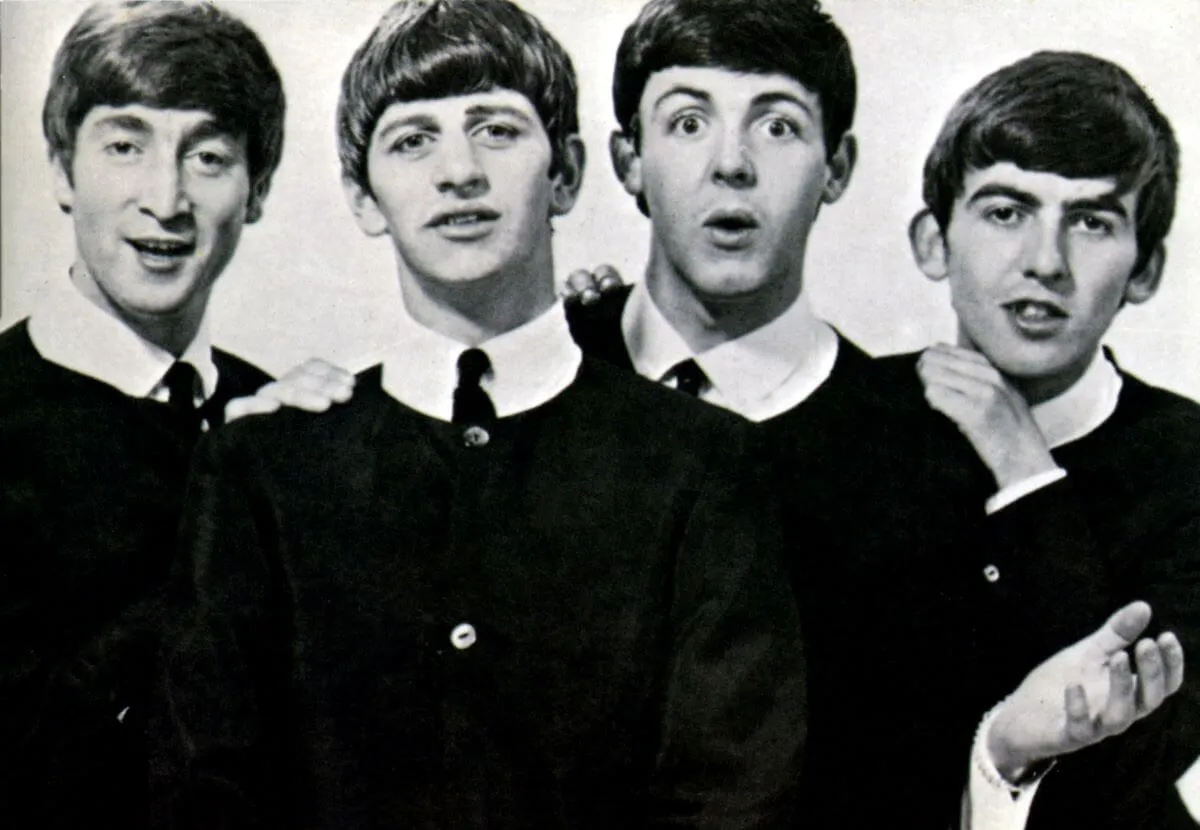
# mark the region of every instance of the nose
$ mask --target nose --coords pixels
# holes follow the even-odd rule
[[[753,187],[756,183],[756,171],[743,135],[739,129],[731,128],[722,134],[715,149],[715,158],[713,164],[713,179],[717,183],[736,188]]]
[[[139,207],[141,211],[153,216],[161,222],[166,222],[188,212],[191,207],[180,166],[173,161],[165,161],[149,165],[144,169],[139,198]]]
[[[1067,258],[1065,253],[1066,233],[1057,226],[1046,223],[1031,223],[1031,231],[1026,241],[1024,252],[1023,273],[1026,277],[1044,282],[1058,281],[1068,274]]]
[[[448,136],[440,143],[440,164],[435,167],[435,183],[440,193],[452,193],[463,198],[471,198],[479,196],[487,192],[489,188],[488,180],[479,159],[478,150],[466,135],[456,138]]]

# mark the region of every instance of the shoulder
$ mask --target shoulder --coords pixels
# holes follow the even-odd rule
[[[1176,466],[1194,467],[1196,471],[1190,478],[1200,479],[1200,403],[1171,391],[1154,386],[1129,373],[1122,371],[1122,388],[1112,422],[1116,433],[1126,445],[1148,456],[1155,456]]]
[[[213,360],[217,367],[221,391],[231,398],[252,394],[262,386],[272,381],[273,377],[265,371],[242,358],[218,348],[212,350]]]

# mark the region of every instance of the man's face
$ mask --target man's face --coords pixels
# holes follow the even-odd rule
[[[1116,194],[1113,179],[1072,179],[1046,172],[1032,172],[1005,161],[966,174],[962,193],[953,206],[942,255],[963,344],[975,346],[1003,373],[1017,379],[1073,382],[1086,368],[1124,300],[1140,303],[1154,294],[1161,260],[1156,255],[1141,275],[1131,275],[1138,256],[1135,219],[1137,193]]]
[[[650,75],[639,104],[640,150],[624,180],[628,191],[645,196],[652,220],[651,279],[680,279],[701,299],[733,299],[767,291],[798,293],[808,235],[823,201],[834,202],[849,176],[849,167],[838,171],[827,159],[820,98],[788,75],[743,73],[716,68],[673,67]]]
[[[60,163],[56,165],[56,192],[59,202],[71,210],[77,247],[75,278],[84,292],[122,318],[143,320],[202,315],[213,284],[234,253],[244,223],[256,217],[257,199],[252,200],[244,138],[231,136],[205,111],[156,109],[140,105],[96,106],[86,114],[77,131],[70,178]]]
[[[548,276],[540,273],[550,268],[550,216],[569,208],[555,199],[562,174],[551,177],[552,144],[536,111],[526,96],[504,88],[485,92],[391,104],[376,123],[368,150],[367,171],[373,194],[367,195],[348,184],[360,225],[369,234],[389,233],[405,268],[419,279],[450,283],[470,283],[500,274],[528,273],[532,279]]]

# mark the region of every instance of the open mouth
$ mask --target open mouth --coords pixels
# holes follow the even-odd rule
[[[1066,319],[1068,315],[1064,310],[1055,304],[1031,300],[1021,300],[1009,303],[1003,306],[1010,311],[1018,321],[1036,324]]]
[[[706,218],[703,224],[712,242],[719,247],[728,248],[741,248],[749,244],[760,225],[752,214],[746,211],[717,211]]]
[[[186,258],[192,255],[196,249],[195,242],[187,242],[176,240],[146,238],[126,239],[129,245],[135,250],[144,266],[152,270],[163,270],[175,268]]]
[[[480,224],[497,220],[500,216],[497,212],[486,209],[452,212],[440,214],[428,223],[429,228],[467,228],[479,226]]]

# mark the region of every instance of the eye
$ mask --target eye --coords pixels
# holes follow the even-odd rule
[[[521,134],[520,129],[510,124],[502,122],[489,122],[480,126],[475,134],[487,146],[497,147],[509,144],[516,140]]]
[[[1009,204],[1003,204],[990,207],[985,210],[983,214],[986,219],[992,223],[1004,226],[1014,225],[1020,222],[1023,217],[1023,213],[1017,206]]]
[[[1091,235],[1106,236],[1112,234],[1115,230],[1113,222],[1092,214],[1082,214],[1074,218],[1073,225],[1086,233]]]
[[[697,113],[682,113],[670,121],[669,126],[670,133],[691,137],[697,136],[703,132],[705,125],[704,121]]]
[[[781,139],[797,137],[802,133],[798,125],[789,119],[776,116],[767,119],[763,126],[765,131],[770,138]]]
[[[140,152],[140,148],[133,142],[126,140],[116,140],[107,144],[104,149],[106,154],[119,158],[128,158],[133,156]]]
[[[396,152],[404,154],[412,154],[417,153],[427,148],[432,141],[432,137],[428,133],[420,132],[414,132],[399,137],[392,145],[391,149]]]

